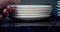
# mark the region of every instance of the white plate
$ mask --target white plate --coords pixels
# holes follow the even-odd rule
[[[53,7],[50,5],[10,5],[13,7]]]

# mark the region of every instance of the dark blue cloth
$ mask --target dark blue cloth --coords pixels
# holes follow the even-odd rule
[[[47,27],[43,26],[45,27],[41,26],[21,26],[19,27],[0,27],[1,31],[0,29],[0,32],[52,32],[53,30],[53,32],[57,31],[58,28],[54,27],[51,27],[47,26],[49,27],[45,26]]]

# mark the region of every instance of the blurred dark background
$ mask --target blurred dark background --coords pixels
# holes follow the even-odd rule
[[[60,31],[58,29],[60,29],[60,27],[56,27],[56,26],[60,26],[60,23],[58,19],[60,18],[57,16],[57,9],[56,9],[57,7],[56,7],[57,4],[56,4],[57,3],[57,0],[21,0],[21,5],[52,5],[53,6],[53,10],[52,10],[52,16],[46,19],[43,20],[36,20],[36,22],[33,21],[30,25],[32,25],[32,26],[29,26],[29,23],[26,24],[27,26],[23,25],[24,26],[14,27],[14,24],[13,27],[10,27],[10,26],[9,27],[0,27],[1,30],[0,30],[1,32],[5,32],[6,31],[6,32],[52,32],[53,31],[53,32]],[[12,23],[17,23],[18,22],[19,23],[19,22],[22,23],[22,24],[17,24],[17,25],[22,25],[23,24],[21,21],[21,20],[17,20],[13,18],[12,19],[14,19],[14,20],[11,20],[9,21],[9,24],[11,21]],[[38,23],[38,21],[40,26],[34,26],[32,24],[34,24],[35,23],[36,25],[38,25],[38,24],[36,24],[36,23]],[[41,27],[41,26],[48,26],[48,27]],[[11,19],[11,18],[7,18],[7,19]],[[51,27],[54,26],[54,27]],[[15,21],[16,20],[16,22]],[[46,21],[48,21],[46,22]],[[24,23],[26,23],[24,22]],[[41,23],[43,23],[41,24]],[[8,22],[8,21],[7,21]],[[12,24],[11,24],[12,25]]]

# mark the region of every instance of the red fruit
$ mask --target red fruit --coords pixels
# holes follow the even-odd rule
[[[9,5],[8,4],[7,8],[9,12],[13,12],[14,8]]]
[[[11,7],[9,4],[7,7],[8,11]]]
[[[8,12],[6,8],[3,10],[4,16],[8,16]]]

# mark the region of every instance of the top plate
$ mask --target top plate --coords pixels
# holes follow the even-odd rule
[[[53,7],[50,5],[11,5],[12,7],[16,6],[17,7]]]

